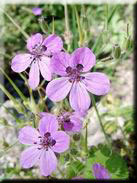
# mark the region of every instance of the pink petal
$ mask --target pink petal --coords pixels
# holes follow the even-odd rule
[[[31,52],[32,52],[38,47],[42,44],[43,40],[43,38],[41,34],[39,33],[37,33],[33,35],[27,40],[27,49]]]
[[[61,51],[61,50],[63,47],[63,42],[61,38],[60,37],[55,35],[56,34],[52,34],[46,38],[43,43],[47,48],[47,51],[50,51],[52,53],[56,53],[60,51]]]
[[[74,132],[80,132],[80,131],[82,128],[82,121],[77,117],[73,115],[72,117],[71,115],[71,119],[70,117],[72,124],[73,122],[73,127],[71,131]]]
[[[69,148],[70,141],[70,137],[63,131],[58,131],[54,133],[53,132],[52,137],[55,141],[56,139],[56,144],[52,147],[51,148],[54,152],[61,153],[65,151]]]
[[[29,85],[33,90],[36,89],[36,88],[39,84],[40,79],[40,75],[39,70],[38,61],[34,62],[33,62],[30,69],[29,76],[29,82],[28,80],[29,84]]]
[[[92,73],[88,73],[82,76],[86,77],[85,78],[82,82],[84,83],[88,91],[96,95],[104,95],[108,93],[110,89],[110,82],[108,78],[105,74],[98,72],[94,72]]]
[[[57,117],[49,113],[47,113],[44,115],[45,116],[41,118],[39,126],[39,130],[41,135],[43,135],[47,132],[50,132],[51,134],[57,131],[58,127],[58,123],[56,118]]]
[[[48,149],[48,151],[43,151],[43,152],[40,159],[40,169],[41,173],[43,176],[47,176],[51,175],[52,172],[55,171],[55,170],[57,166],[57,159],[54,153],[51,149]]]
[[[42,151],[37,149],[39,147],[35,145],[33,146],[32,146],[28,148],[21,153],[20,163],[23,168],[30,168],[38,162],[41,155]]]
[[[68,53],[62,52],[60,52],[56,54],[52,57],[51,62],[51,66],[53,70],[53,72],[54,72],[59,75],[61,76],[65,76],[67,73],[66,74],[66,69],[70,64],[69,65],[70,59],[70,55]]]
[[[46,112],[40,112],[39,114],[40,118],[44,117],[44,116],[49,113]]]
[[[45,56],[42,56],[41,58],[41,62],[40,60],[39,63],[40,71],[42,75],[45,80],[50,81],[52,77],[52,75],[50,65],[50,58]]]
[[[14,72],[19,72],[19,73],[24,71],[28,68],[31,63],[33,59],[33,55],[32,57],[30,54],[19,54],[15,56],[12,60],[12,62],[11,67]]]
[[[89,71],[95,64],[96,62],[96,58],[94,54],[93,53],[89,48],[85,47],[86,48],[77,48],[72,54],[71,63],[72,67],[76,67],[77,65],[78,64],[82,64],[83,66],[83,70],[81,71],[85,72]]]
[[[26,126],[24,127],[19,131],[19,135],[18,138],[20,142],[20,143],[25,144],[35,144],[33,143],[39,141],[38,136],[40,135],[38,131],[34,128],[33,128],[30,126]]]
[[[67,77],[63,77],[55,79],[50,82],[49,83],[47,86],[46,90],[46,94],[49,98],[50,99],[53,101],[57,102],[64,99],[68,94],[71,88],[72,84],[73,83],[70,83]]]
[[[76,84],[76,81],[73,85],[72,89],[71,89],[69,98],[70,104],[73,109],[77,111],[81,111],[86,110],[89,108],[91,102],[90,99],[89,95],[84,85],[85,84],[80,83],[82,82],[77,82]]]
[[[38,7],[34,7],[32,10],[32,13],[37,16],[37,15],[41,15],[42,13],[42,9]]]

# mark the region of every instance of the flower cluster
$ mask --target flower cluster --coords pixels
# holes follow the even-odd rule
[[[58,35],[52,34],[47,37],[45,37],[38,32],[30,37],[27,41],[27,52],[17,54],[12,60],[11,66],[12,70],[19,73],[24,71],[30,67],[29,74],[28,84],[33,90],[37,89],[40,82],[40,72],[45,81],[49,81],[46,88],[45,93],[51,101],[57,102],[65,99],[69,94],[69,99],[70,105],[75,112],[65,112],[61,113],[56,116],[52,114],[43,112],[40,113],[40,121],[38,129],[35,129],[30,126],[27,126],[21,129],[19,133],[19,139],[20,143],[32,145],[29,148],[22,152],[21,157],[21,166],[24,168],[29,168],[36,164],[39,164],[42,175],[47,176],[51,174],[56,168],[57,164],[57,160],[56,153],[61,153],[69,149],[70,140],[69,136],[73,132],[80,132],[82,128],[82,118],[86,113],[90,106],[91,102],[89,92],[96,95],[104,95],[108,93],[110,88],[110,84],[109,80],[105,74],[98,72],[89,72],[96,63],[96,58],[92,50],[87,47],[78,48],[71,54],[64,51],[63,46],[63,41]],[[94,166],[93,169],[98,169],[98,166]],[[53,79],[53,75],[58,77]]]

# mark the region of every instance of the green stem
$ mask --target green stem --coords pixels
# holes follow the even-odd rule
[[[0,9],[7,17],[15,26],[24,36],[27,40],[29,37],[29,35],[19,26],[9,14],[2,9],[0,7]]]
[[[111,143],[109,139],[108,140],[108,136],[105,131],[102,121],[101,117],[97,108],[94,96],[91,94],[92,103],[95,109],[99,122],[102,130],[105,136],[105,138],[109,146],[111,147]]]
[[[76,6],[74,6],[74,8],[76,16],[77,23],[78,27],[79,37],[79,46],[81,47],[83,44],[83,33],[82,28],[80,22],[80,20]]]
[[[87,128],[88,124],[86,122],[85,131],[85,152],[87,155],[88,151],[88,139],[87,141],[88,133],[88,129]]]

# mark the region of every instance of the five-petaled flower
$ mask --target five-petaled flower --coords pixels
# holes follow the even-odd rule
[[[90,69],[95,65],[96,61],[95,55],[93,53],[89,48],[85,47],[83,48],[79,48],[74,51],[71,55],[67,53],[63,52],[58,53],[52,57],[52,61],[51,63],[53,71],[62,77],[55,79],[48,83],[46,90],[46,93],[49,98],[53,101],[57,102],[64,99],[68,94],[70,92],[69,98],[70,104],[73,109],[77,111],[83,111],[88,110],[89,107],[91,102],[90,97],[87,91],[88,91],[96,95],[104,95],[108,93],[110,88],[110,82],[106,75],[102,73],[98,72],[94,72],[90,73]]]
[[[92,166],[92,168],[93,174],[96,179],[110,179],[110,175],[108,171],[104,166],[99,163],[94,163]]]
[[[27,53],[17,54],[12,60],[12,62],[11,67],[14,72],[18,72],[19,73],[25,71],[30,65],[29,80],[29,86],[33,89],[34,89],[39,85],[40,77],[40,71],[41,73],[41,74],[45,80],[50,81],[52,78],[52,72],[50,66],[51,56],[56,53],[60,51],[63,47],[63,43],[60,37],[53,34],[49,35],[48,37],[44,39],[44,37],[39,33],[37,33],[33,35],[27,40],[27,48],[29,52]]]
[[[51,175],[52,172],[56,169],[57,163],[57,159],[55,153],[61,153],[65,151],[69,148],[70,139],[68,135],[65,132],[61,131],[57,131],[58,129],[58,123],[55,116],[48,113],[44,115],[40,121],[39,127],[38,130],[29,126],[27,126],[21,129],[19,133],[19,141],[21,142],[19,143],[33,145],[22,152],[20,161],[23,168],[30,168],[37,163],[39,164],[40,168],[41,174],[45,176]]]

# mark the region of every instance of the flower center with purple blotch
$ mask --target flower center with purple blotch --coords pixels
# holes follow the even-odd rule
[[[33,48],[31,49],[33,49],[32,54],[36,56],[40,56],[44,54],[44,53],[47,49],[48,48],[44,45],[40,44],[35,44]]]
[[[79,73],[81,73],[83,69],[83,65],[81,64],[77,64],[76,68],[73,69],[72,67],[68,66],[66,69],[67,76],[71,79],[69,79],[70,82],[74,82],[77,81],[78,82],[84,79],[84,77],[79,75],[81,74]]]
[[[46,149],[47,152],[48,148],[54,146],[56,144],[56,140],[55,140],[52,138],[50,133],[48,132],[46,132],[43,137],[41,136],[37,137],[40,139],[39,143],[35,142],[33,143],[36,144],[40,145],[40,147],[38,147],[39,150],[44,149]]]

